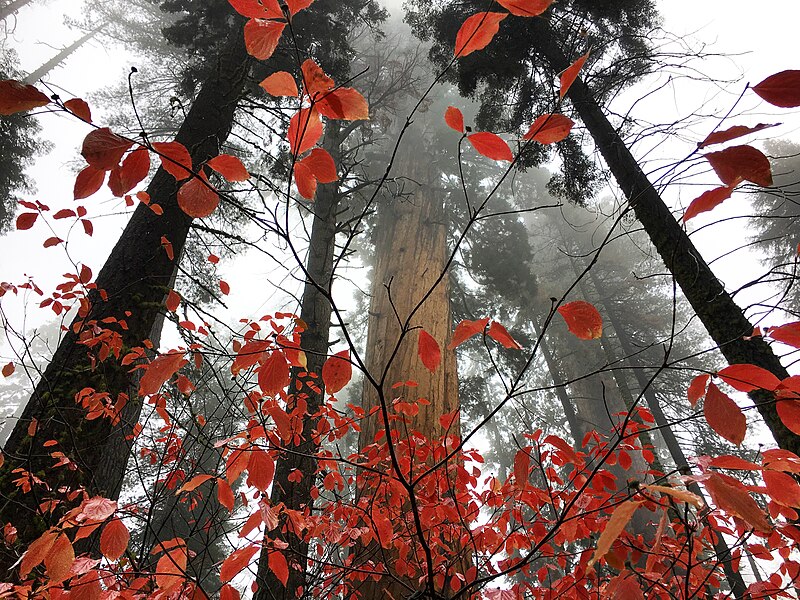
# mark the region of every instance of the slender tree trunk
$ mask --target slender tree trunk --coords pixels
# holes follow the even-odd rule
[[[730,364],[749,363],[766,369],[781,379],[787,378],[788,373],[766,342],[759,338],[743,339],[752,333],[753,326],[702,257],[649,180],[582,80],[578,78],[570,88],[568,95],[639,220],[668,268],[712,338]],[[800,454],[800,437],[789,430],[779,418],[772,393],[756,392],[750,396],[780,447]],[[544,19],[534,19],[532,34],[542,52],[556,73],[566,69],[570,65],[554,37],[549,23]]]
[[[320,374],[328,353],[332,309],[330,299],[335,251],[336,217],[340,196],[339,184],[333,183],[319,186],[313,207],[314,215],[306,268],[307,277],[302,298],[300,316],[307,326],[301,337],[301,346],[307,356],[307,370],[293,369],[289,389],[294,393],[287,408],[290,413],[293,408],[292,403],[302,398],[307,404],[307,414],[300,443],[291,447],[285,457],[277,462],[275,478],[270,500],[272,506],[283,503],[286,509],[309,515],[313,504],[311,491],[316,481],[317,462],[316,455],[320,447],[320,440],[315,435],[318,413],[324,402],[324,387],[320,378],[310,379],[305,373]],[[286,553],[289,564],[289,578],[285,586],[268,567],[269,544],[261,553],[257,575],[258,587],[253,600],[290,600],[310,597],[307,579],[307,569],[309,545],[305,538],[291,530],[290,521],[284,515],[278,535],[288,546]],[[325,144],[338,166],[340,158],[337,151],[340,141],[337,137],[338,123],[329,121]],[[295,469],[304,475],[300,481],[290,481],[291,472]],[[274,537],[275,531],[268,535]]]
[[[105,26],[105,22],[91,31],[88,32],[74,42],[57,53],[54,57],[43,64],[24,78],[24,83],[32,84],[42,78],[55,68],[79,48],[96,35]]]
[[[8,4],[0,8],[0,20],[5,19],[10,16],[16,12],[25,5],[29,4],[33,0],[12,0]]]
[[[171,175],[159,169],[147,189],[153,202],[162,206],[163,215],[159,216],[143,204],[137,208],[97,278],[96,285],[106,296],[91,292],[88,317],[77,320],[63,338],[5,446],[5,463],[0,470],[0,522],[11,522],[18,529],[18,547],[23,549],[51,523],[37,511],[45,490],[35,484],[33,493],[23,494],[13,481],[20,476],[11,472],[18,468],[47,480],[51,488],[84,486],[91,493],[114,499],[118,497],[131,442],[129,437],[141,411],[141,403],[134,390],[121,415],[120,423],[114,427],[107,419],[85,420],[86,411],[75,402],[76,393],[86,388],[109,392],[115,402],[118,394],[129,391],[130,379],[129,368],[112,359],[93,365],[90,348],[81,342],[91,331],[86,322],[113,318],[125,320],[126,328],[117,327],[123,350],[139,345],[148,337],[160,311],[175,265],[164,250],[162,241],[165,237],[172,245],[175,255],[179,257],[192,221],[177,205],[176,196],[178,185]],[[249,68],[249,61],[240,35],[235,35],[217,59],[218,65],[201,89],[175,139],[188,148],[196,165],[218,154],[232,127],[234,114]],[[77,464],[78,470],[52,469],[55,460],[49,454],[55,450],[62,451]],[[0,558],[0,571],[7,569],[17,558],[12,552],[6,551]],[[57,446],[44,446],[50,440],[56,440]]]
[[[373,444],[392,444],[396,452],[405,456],[420,443],[415,431],[431,441],[446,434],[459,436],[460,426],[457,416],[447,432],[439,421],[441,416],[459,410],[457,375],[455,353],[445,349],[450,337],[451,317],[447,276],[437,283],[446,266],[448,225],[442,196],[435,187],[436,171],[425,156],[422,142],[405,140],[394,171],[414,188],[409,196],[390,199],[381,209],[376,235],[375,262],[367,344],[367,370],[378,383],[378,389],[365,382],[363,404],[368,415],[362,423],[359,445],[362,452],[372,453]],[[356,564],[361,568],[372,568],[384,573],[378,580],[368,579],[358,590],[364,599],[391,598],[399,600],[417,591],[434,592],[429,583],[397,575],[399,558],[390,540],[383,539],[357,551]],[[422,364],[417,352],[418,334],[413,328],[422,328],[436,340],[442,349],[442,362],[432,374]],[[391,514],[396,534],[413,544],[417,542],[412,502],[409,497],[398,514]],[[457,572],[462,574],[469,561],[453,535],[446,543],[452,547],[448,563],[435,565],[446,573],[445,582]],[[412,454],[409,466],[393,461],[385,476],[408,484],[410,470],[417,472],[432,460],[423,461]],[[361,474],[360,502],[366,511],[374,511],[380,503],[372,497],[379,486],[373,475]],[[415,404],[422,397],[428,402],[418,404],[419,414],[407,417],[405,423],[388,419],[396,414],[392,405],[395,399]],[[426,557],[412,552],[406,559],[421,573],[427,572]],[[418,385],[392,388],[396,382],[414,381]],[[411,312],[435,284],[433,289],[410,320]],[[391,435],[383,436],[391,425]],[[447,538],[448,533],[436,532]]]

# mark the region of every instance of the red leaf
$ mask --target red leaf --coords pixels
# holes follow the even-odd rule
[[[800,507],[800,486],[794,478],[786,473],[766,469],[761,473],[766,486],[767,492],[772,499],[785,506],[796,507]]]
[[[690,384],[687,393],[690,405],[694,408],[700,399],[705,396],[707,386],[710,379],[710,375],[704,374],[695,377]]]
[[[292,154],[299,155],[304,153],[313,147],[321,137],[323,132],[323,127],[319,114],[316,110],[309,108],[300,109],[292,118],[288,130],[288,138]]]
[[[65,108],[79,118],[91,124],[92,120],[91,111],[89,105],[84,100],[77,98],[68,100],[64,104]]]
[[[449,431],[455,422],[458,421],[460,414],[458,408],[457,410],[444,414],[439,417],[439,422],[441,426],[445,431]]]
[[[80,221],[83,227],[86,234],[86,235],[91,236],[93,235],[93,227],[92,222],[86,219],[81,219]]]
[[[270,95],[278,97],[284,96],[289,97],[297,97],[299,93],[294,77],[290,73],[283,71],[279,71],[265,78],[259,85]]]
[[[220,199],[218,194],[207,180],[203,174],[199,177],[194,177],[181,185],[177,195],[178,204],[185,214],[194,218],[201,218],[206,217],[212,214],[219,204]]]
[[[448,126],[460,133],[464,133],[465,129],[464,124],[464,120],[462,112],[457,107],[450,106],[446,109],[445,116],[445,121]]]
[[[326,74],[322,68],[312,59],[306,59],[301,66],[302,79],[305,89],[305,93],[315,100],[334,88],[335,84],[334,80]]]
[[[517,486],[523,488],[527,484],[529,479],[530,461],[531,457],[526,451],[521,449],[516,454],[514,460],[514,475]]]
[[[100,537],[100,549],[103,555],[110,561],[116,561],[123,555],[129,544],[130,534],[127,528],[119,518],[114,518],[105,525]]]
[[[222,506],[226,508],[229,512],[233,511],[235,504],[235,497],[231,487],[226,480],[217,477],[217,494],[218,500]]]
[[[275,396],[290,383],[290,374],[289,365],[284,356],[281,352],[271,352],[267,357],[262,365],[258,370],[258,384],[264,394],[268,396]]]
[[[745,439],[747,424],[746,419],[741,410],[732,399],[718,389],[716,385],[711,383],[706,394],[704,404],[704,414],[709,426],[721,436],[732,443],[738,445]]]
[[[314,177],[321,183],[331,183],[339,180],[335,163],[331,155],[324,148],[314,148],[307,157],[303,158],[300,162],[307,165]]]
[[[295,164],[294,173],[295,184],[298,192],[302,197],[310,200],[314,198],[317,187],[317,180],[313,175],[309,166],[301,161],[299,161]]]
[[[14,373],[15,369],[15,364],[10,362],[3,366],[2,371],[3,378],[4,377],[8,377],[10,376]]]
[[[509,334],[505,327],[496,321],[492,321],[488,331],[488,335],[506,348],[511,349],[521,350],[522,346]]]
[[[247,484],[252,486],[265,493],[273,480],[275,472],[275,463],[272,457],[266,452],[256,448],[251,450],[247,466],[248,473]]]
[[[545,145],[561,141],[567,137],[574,125],[574,121],[563,115],[559,114],[544,114],[537,118],[523,137],[526,141],[531,139]]]
[[[587,340],[597,339],[601,337],[603,329],[602,318],[598,311],[592,304],[584,301],[576,301],[565,304],[557,309],[559,313],[564,319],[570,332],[580,339]]]
[[[219,594],[220,600],[241,600],[241,596],[237,589],[227,584],[226,584],[221,587]]]
[[[497,0],[498,3],[514,15],[524,17],[532,17],[540,15],[548,9],[554,0]]]
[[[439,345],[434,338],[423,329],[419,330],[418,345],[418,354],[424,366],[432,373],[436,371],[441,361],[441,351]]]
[[[575,61],[566,69],[560,74],[560,97],[563,98],[568,92],[569,88],[573,85],[591,52],[587,52]]]
[[[284,586],[287,584],[289,574],[287,561],[283,554],[277,550],[273,550],[269,552],[268,559],[268,564],[270,569]]]
[[[483,332],[489,322],[488,318],[473,321],[469,320],[463,320],[457,325],[450,343],[448,344],[447,348],[451,350],[463,343],[475,335]]]
[[[183,485],[176,493],[176,495],[182,492],[188,492],[193,491],[201,485],[206,482],[210,480],[216,478],[212,475],[205,474],[201,474],[195,476],[190,480]]]
[[[714,458],[710,461],[709,466],[725,469],[742,470],[752,470],[761,471],[761,466],[733,455],[723,455]]]
[[[455,57],[462,57],[487,46],[499,30],[499,23],[509,15],[504,13],[486,12],[473,15],[465,20],[457,33],[455,45]]]
[[[181,301],[180,295],[173,290],[170,290],[167,297],[166,303],[166,307],[169,311],[173,312],[177,311]]]
[[[62,582],[70,576],[70,571],[75,559],[74,549],[68,537],[62,533],[56,539],[50,551],[44,560],[47,574],[52,584],[57,584]]]
[[[249,546],[234,551],[223,562],[220,569],[220,581],[224,583],[230,582],[234,577],[249,565],[250,561],[260,550],[259,546]]]
[[[190,154],[182,143],[174,141],[172,142],[157,142],[152,144],[153,148],[159,155],[162,167],[178,181],[184,180],[192,175],[193,164]]]
[[[81,153],[89,165],[101,170],[111,170],[119,164],[123,156],[133,144],[133,142],[115,134],[108,128],[102,128],[91,131],[84,140]]]
[[[800,106],[800,70],[787,70],[770,76],[752,88],[754,92],[767,102],[779,107],[790,108]]]
[[[260,18],[264,19],[277,18],[283,18],[283,14],[280,8],[278,0],[228,0],[231,6],[241,15],[248,18]]]
[[[129,154],[125,158],[120,167],[115,167],[111,172],[108,185],[115,197],[122,197],[129,192],[148,175],[150,167],[150,158],[148,148],[140,147]]]
[[[27,230],[32,228],[38,217],[40,213],[22,213],[17,217],[16,224],[16,230]]]
[[[90,165],[88,165],[77,175],[73,192],[75,200],[87,198],[97,192],[102,186],[105,180],[105,171],[96,168]]]
[[[735,364],[724,368],[718,372],[718,376],[729,385],[738,391],[747,392],[759,389],[773,391],[777,389],[781,382],[775,375],[763,368],[749,364]]]
[[[219,285],[220,285],[220,289],[223,295],[229,295],[230,293],[230,286],[226,281],[222,280],[220,280]]]
[[[265,60],[271,57],[278,44],[286,24],[285,22],[271,21],[256,18],[252,18],[244,25],[244,35],[247,52],[252,56],[259,60]]]
[[[49,104],[50,100],[47,96],[33,86],[12,80],[2,80],[0,83],[0,115],[9,115],[39,107]]]
[[[179,546],[168,551],[157,561],[155,578],[157,586],[165,593],[180,585],[186,580],[186,576],[187,554],[185,546]]]
[[[221,175],[230,182],[238,182],[245,181],[250,178],[250,174],[240,159],[234,156],[222,154],[210,159],[206,164]]]
[[[79,276],[79,282],[84,285],[90,282],[92,278],[92,272],[90,268],[86,265],[81,265]]]
[[[691,202],[689,206],[686,210],[683,216],[683,221],[685,222],[699,214],[711,210],[729,198],[730,198],[733,191],[733,187],[726,186],[722,186],[705,192]]]
[[[702,149],[709,146],[722,143],[756,132],[779,125],[780,124],[765,124],[761,123],[753,127],[741,126],[734,126],[724,131],[711,133],[704,141],[698,144],[698,148]]]
[[[151,395],[157,393],[163,384],[169,379],[181,368],[188,363],[182,352],[174,352],[162,355],[156,358],[146,367],[144,375],[141,378],[139,388],[139,396]]]
[[[721,151],[704,155],[722,182],[728,186],[732,187],[744,180],[763,186],[768,187],[773,184],[770,161],[761,151],[749,146],[743,145],[728,148]]]
[[[589,561],[588,566],[590,567],[609,552],[612,545],[622,533],[636,511],[644,501],[627,500],[616,507],[598,539],[595,551],[592,557]]]
[[[800,401],[794,400],[779,400],[776,406],[778,414],[782,422],[788,429],[796,434],[800,435]]]
[[[29,545],[22,558],[19,569],[20,578],[25,579],[32,569],[41,564],[55,543],[57,533],[52,530],[48,530]]]
[[[494,133],[486,132],[478,132],[467,136],[468,141],[470,142],[477,152],[484,156],[493,160],[500,160],[513,161],[513,155],[507,143]]]
[[[88,521],[100,522],[104,521],[114,514],[117,509],[117,502],[100,496],[95,496],[84,501],[81,506],[81,513]]]
[[[335,394],[345,387],[352,377],[352,365],[350,362],[350,357],[349,350],[343,350],[328,358],[322,368],[322,377],[326,392],[331,395]]]
[[[767,331],[770,338],[776,341],[798,348],[800,348],[800,321],[798,321],[771,328]]]
[[[286,3],[289,9],[291,15],[295,15],[298,12],[310,6],[315,0],[286,0]]]
[[[329,92],[322,97],[316,104],[317,110],[323,115],[329,118],[347,120],[365,120],[369,119],[369,108],[366,100],[361,93],[352,88],[342,87]]]
[[[53,219],[58,220],[71,217],[77,217],[76,213],[70,209],[62,209],[53,214]]]

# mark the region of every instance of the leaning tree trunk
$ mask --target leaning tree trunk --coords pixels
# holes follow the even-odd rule
[[[445,349],[450,337],[451,319],[449,292],[446,273],[448,225],[442,195],[436,188],[436,171],[421,150],[421,142],[404,140],[394,171],[413,187],[408,194],[390,199],[386,206],[381,206],[376,234],[375,261],[366,350],[368,375],[364,390],[363,405],[369,416],[364,419],[359,439],[360,451],[369,453],[389,442],[398,454],[412,445],[422,443],[416,431],[427,440],[435,440],[446,434],[459,436],[460,428],[458,416],[446,431],[439,417],[459,410],[457,375],[455,353]],[[355,567],[383,572],[377,581],[369,577],[357,590],[363,598],[404,598],[418,591],[437,597],[431,578],[413,579],[397,575],[395,568],[398,556],[390,540],[382,539],[356,551]],[[419,549],[417,526],[414,522],[417,489],[409,485],[409,468],[392,457],[380,464],[390,464],[385,477],[399,481],[408,494],[394,524],[395,535]],[[417,352],[418,336],[416,329],[423,329],[435,339],[442,349],[442,362],[432,374],[423,365]],[[469,561],[454,535],[449,540],[450,552],[449,563],[444,566],[446,581],[457,572],[463,573]],[[365,483],[370,474],[361,473],[359,486],[360,504],[369,510],[383,504],[370,496],[378,486]],[[419,412],[414,416],[405,416],[405,423],[391,419],[401,415],[393,410],[393,401],[398,400],[414,404],[421,398],[428,402],[418,404]],[[419,573],[427,573],[429,566],[422,554],[412,552],[407,559]],[[415,381],[417,386],[393,387],[397,382]],[[430,463],[415,463],[411,468],[424,470]]]
[[[270,502],[274,506],[283,503],[288,510],[310,513],[313,504],[312,489],[316,481],[317,461],[316,456],[320,446],[319,438],[314,435],[317,425],[317,415],[324,402],[324,386],[319,377],[309,378],[307,374],[320,374],[328,353],[332,309],[330,299],[335,252],[336,217],[341,195],[338,183],[320,185],[312,208],[314,215],[306,268],[306,280],[302,298],[300,316],[308,328],[301,334],[301,347],[307,358],[307,369],[293,368],[289,388],[291,394],[287,412],[294,410],[293,403],[302,398],[308,405],[300,444],[290,446],[290,451],[277,464]],[[268,567],[269,544],[265,545],[260,556],[257,577],[258,587],[253,600],[290,600],[309,597],[307,570],[309,543],[301,536],[292,531],[288,520],[284,515],[277,533],[288,546],[286,553],[289,565],[289,576],[285,585]],[[328,122],[325,145],[338,166],[341,157],[337,151],[340,141],[336,135],[339,130],[338,122]],[[298,481],[290,476],[295,469],[304,476]],[[269,532],[268,538],[274,537],[276,532]]]
[[[595,142],[638,219],[642,224],[653,244],[708,332],[730,364],[750,363],[768,370],[780,379],[788,378],[788,373],[766,342],[760,338],[744,339],[752,334],[754,327],[728,293],[674,217],[592,95],[587,85],[579,78],[573,83],[567,94]],[[788,429],[779,418],[772,393],[754,392],[750,396],[779,446],[800,455],[800,437]],[[544,19],[534,19],[532,34],[540,51],[556,73],[566,69],[570,64],[554,37],[550,24]]]
[[[178,185],[171,175],[160,168],[147,188],[153,203],[162,206],[163,215],[158,216],[148,206],[139,205],[98,276],[95,285],[105,293],[91,292],[89,312],[85,319],[77,319],[61,341],[5,446],[5,463],[0,469],[0,522],[13,524],[18,530],[18,548],[23,549],[52,523],[38,509],[43,490],[34,484],[34,493],[23,494],[14,482],[19,476],[12,470],[22,469],[33,476],[47,479],[52,489],[83,486],[91,493],[114,499],[118,497],[131,442],[129,438],[140,413],[141,403],[134,389],[116,427],[106,419],[85,420],[86,411],[74,401],[77,393],[86,388],[110,393],[113,401],[130,390],[130,369],[111,359],[93,364],[90,350],[79,338],[89,332],[87,322],[114,318],[124,320],[127,327],[116,327],[123,350],[139,346],[149,335],[160,312],[176,264],[164,250],[164,238],[170,242],[175,255],[179,257],[192,221],[177,205],[176,196]],[[188,148],[196,165],[218,154],[232,127],[234,114],[249,68],[249,61],[240,35],[236,35],[221,53],[175,138]],[[77,470],[52,469],[55,462],[50,453],[57,450],[62,452],[78,466]],[[0,558],[0,573],[16,561],[15,553],[5,550]],[[51,440],[58,442],[55,446],[44,446]]]
[[[87,33],[86,33],[74,42],[61,50],[54,56],[24,78],[24,83],[33,84],[42,78],[54,69],[87,42],[100,32],[100,31],[107,23],[103,23]]]
[[[0,8],[0,20],[3,20],[10,16],[24,6],[30,3],[33,0],[12,0],[8,4]]]

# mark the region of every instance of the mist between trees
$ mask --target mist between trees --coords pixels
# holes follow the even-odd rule
[[[102,1],[68,16],[76,36],[33,75],[20,72],[9,36],[4,42],[0,104],[0,185],[6,189],[0,221],[15,244],[44,246],[48,263],[28,280],[2,282],[3,408],[9,415],[0,471],[0,597],[317,598],[796,598],[800,456],[800,388],[791,373],[797,334],[796,146],[732,103],[709,117],[705,105],[668,127],[650,125],[618,103],[670,72],[664,93],[684,75],[711,89],[736,85],[700,75],[709,56],[662,30],[655,4],[647,0],[504,0],[495,4],[410,1],[402,24],[370,0],[234,0]],[[37,141],[56,139],[56,113],[86,124],[70,201],[33,196],[23,168],[34,159]],[[90,40],[130,47],[138,59],[123,81],[88,98],[72,98],[70,65],[51,71]],[[720,218],[746,223],[737,252],[749,283],[733,290],[691,232],[715,226],[711,210],[731,196],[747,199],[749,213]],[[800,104],[800,77],[793,70],[744,92],[784,109]],[[663,139],[688,158],[652,169],[635,156],[652,139]],[[8,28],[26,18],[26,2],[5,2],[0,17]],[[664,202],[677,190],[698,198],[685,213]]]

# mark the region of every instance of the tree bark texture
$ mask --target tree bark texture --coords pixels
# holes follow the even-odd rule
[[[18,547],[23,549],[53,523],[37,511],[43,489],[37,485],[32,493],[22,494],[14,481],[18,476],[11,470],[21,468],[47,481],[51,488],[84,486],[91,493],[114,499],[118,497],[131,444],[131,433],[141,411],[141,401],[131,383],[130,367],[124,367],[112,358],[93,366],[89,349],[78,340],[87,320],[98,321],[112,317],[125,320],[128,328],[117,328],[124,352],[140,344],[149,336],[160,312],[176,265],[165,252],[162,237],[171,243],[175,256],[180,256],[192,220],[177,205],[176,195],[179,184],[165,171],[159,168],[147,189],[153,202],[162,206],[163,215],[156,215],[147,205],[139,205],[96,279],[97,288],[106,292],[105,300],[96,291],[89,294],[90,310],[86,321],[78,319],[64,336],[5,446],[5,463],[0,470],[0,522],[11,522],[18,529]],[[240,33],[234,36],[217,59],[217,66],[203,86],[175,138],[190,150],[195,166],[219,153],[233,125],[233,118],[249,69],[249,62]],[[119,424],[113,427],[108,419],[85,420],[86,411],[74,401],[76,394],[85,387],[108,392],[114,402],[120,393],[130,393],[130,400],[121,412]],[[55,450],[62,451],[77,464],[78,470],[52,469],[55,461],[49,454]],[[0,571],[7,569],[16,559],[12,552],[0,550]],[[34,418],[38,424],[33,435],[28,434]],[[49,440],[56,440],[57,446],[44,447]]]
[[[762,338],[743,339],[752,334],[753,326],[705,261],[649,180],[582,80],[578,78],[570,88],[567,95],[587,128],[638,219],[642,224],[653,244],[708,332],[730,364],[753,364],[768,370],[781,379],[787,378],[788,373],[766,342]],[[758,410],[780,447],[800,454],[800,437],[789,430],[779,418],[772,393],[758,392],[750,395]],[[532,32],[540,50],[556,73],[569,67],[569,62],[554,37],[548,21],[535,18]]]

